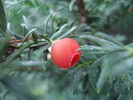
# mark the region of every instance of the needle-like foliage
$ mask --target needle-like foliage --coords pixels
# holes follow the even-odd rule
[[[0,0],[0,99],[3,100],[132,100],[133,98],[133,44],[133,34],[132,24],[133,16],[133,0]],[[80,45],[80,49],[76,49],[81,51],[81,57],[78,63],[72,68],[67,69],[63,70],[54,65],[51,59],[50,51],[50,47],[52,43],[63,38],[72,38],[76,40]]]

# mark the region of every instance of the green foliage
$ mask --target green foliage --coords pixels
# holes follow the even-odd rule
[[[86,3],[86,8],[87,8],[89,12],[92,12],[88,15],[94,20],[97,20],[92,22],[94,23],[90,25],[93,25],[94,27],[98,27],[98,29],[100,29],[104,30],[104,27],[110,27],[110,25],[111,25],[122,19],[127,13],[128,10],[133,10],[129,8],[133,7],[132,6],[132,0],[126,0],[128,1],[122,0],[116,0],[118,1],[114,0],[87,0]]]
[[[1,21],[0,26],[0,32],[5,32],[6,30],[6,19],[5,12],[1,1],[0,3],[0,16],[1,14],[0,19],[0,23]]]
[[[124,83],[124,79],[120,77],[121,78],[117,78],[113,80],[112,84],[108,90],[108,96],[112,94],[112,93],[117,91],[121,88]]]
[[[98,94],[99,93],[104,85],[107,79],[112,78],[116,76],[121,74],[125,74],[131,71],[133,65],[132,62],[132,53],[129,53],[132,51],[127,50],[124,46],[117,42],[117,44],[114,44],[112,40],[112,42],[108,40],[103,39],[88,35],[81,35],[81,38],[86,38],[91,40],[101,45],[103,47],[91,46],[86,46],[88,45],[82,46],[80,50],[85,51],[91,52],[91,56],[92,55],[98,55],[102,53],[103,53],[102,57],[97,60],[89,66],[91,71],[87,72],[91,75],[88,75],[91,77],[90,81],[94,89],[97,89]],[[102,65],[100,75],[99,77],[99,68],[98,70],[97,66]],[[101,61],[102,59],[102,63],[101,65]],[[88,53],[89,54],[90,56],[90,53]],[[92,67],[93,69],[92,71]],[[93,75],[95,76],[92,76]]]
[[[118,34],[109,34],[110,29],[115,23],[119,23],[121,21],[133,11],[132,0],[79,0],[80,4],[75,0],[11,0],[13,1],[5,0],[0,0],[0,99],[5,100],[73,100],[128,100],[132,100],[133,88],[133,71],[132,73],[133,65],[133,43],[125,44],[127,43],[121,43],[116,36]],[[79,49],[82,53],[79,61],[75,67],[66,70],[60,69],[52,63],[48,49],[54,41],[61,39],[66,37],[73,38],[81,45]],[[124,36],[128,38],[131,37],[124,34],[117,36]],[[125,23],[125,28],[129,26]]]

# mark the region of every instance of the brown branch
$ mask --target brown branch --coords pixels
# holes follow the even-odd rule
[[[79,16],[80,23],[88,23],[87,12],[85,8],[85,5],[84,0],[76,0],[76,4],[78,8]]]
[[[8,43],[10,44],[15,43],[19,43],[23,41],[24,39],[20,39],[22,40],[9,41]],[[29,40],[32,39],[32,36],[29,37],[25,39],[25,40]],[[0,42],[0,43],[4,43],[2,42]]]
[[[10,43],[18,43],[23,41],[23,39],[14,41],[7,42]],[[32,36],[25,39],[26,40],[32,39],[32,38]]]

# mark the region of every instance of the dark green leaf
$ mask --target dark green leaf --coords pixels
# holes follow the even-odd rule
[[[8,33],[10,33],[11,35],[15,35],[14,34],[11,29],[10,27],[10,23],[7,24],[7,29]]]
[[[72,8],[74,4],[76,1],[77,0],[72,0],[69,5],[70,12],[71,10],[72,12]]]
[[[133,71],[133,57],[129,58],[128,58],[113,65],[113,68],[112,75],[116,75],[126,73],[131,71],[132,69]]]
[[[47,32],[48,23],[51,16],[50,14],[46,20],[44,31],[44,34],[48,33]]]
[[[125,46],[123,44],[118,41],[113,37],[109,36],[109,35],[102,32],[98,32],[95,34],[109,41],[121,46]]]
[[[0,0],[0,35],[1,33],[3,37],[5,42],[8,42],[9,41],[11,37],[6,31],[7,25],[6,21],[6,17],[4,9],[2,2],[2,0]]]
[[[1,82],[11,91],[12,91],[16,94],[19,99],[20,100],[37,100],[37,98],[33,95],[26,89],[23,88],[25,87],[23,87],[15,81],[12,77],[8,76],[8,77],[1,79]]]
[[[103,62],[105,66],[110,66],[110,68],[113,64],[117,63],[123,59],[125,59],[129,57],[131,55],[129,53],[125,51],[120,51],[122,52],[118,52],[110,53],[109,56],[108,54],[104,60],[104,62]]]
[[[21,66],[22,67],[27,66],[31,67],[29,66],[37,66],[45,64],[45,62],[43,61],[19,61],[14,63],[17,65],[17,64]]]
[[[32,37],[34,41],[37,41],[39,37],[38,36],[36,32],[35,31],[32,33]]]
[[[80,80],[82,76],[83,69],[80,69],[75,73],[74,78],[73,91],[73,95],[75,95],[77,91],[80,81]]]
[[[54,33],[54,19],[57,14],[54,14],[52,17],[51,24],[52,28],[52,32],[50,33]]]
[[[108,95],[109,96],[113,93],[119,90],[123,84],[124,82],[123,78],[118,78],[114,79],[109,89],[108,90],[107,96]]]
[[[107,71],[111,71],[110,70],[108,67],[104,67],[106,68],[103,68],[97,83],[97,93],[99,93],[103,87],[108,78],[110,73]]]
[[[133,98],[133,94],[132,96],[133,92],[133,89],[131,88],[126,88],[119,96],[117,99],[118,100],[132,100]]]
[[[51,39],[53,40],[59,36],[60,34],[61,36],[62,30],[60,30],[58,31],[52,35]]]
[[[73,68],[69,71],[68,72],[65,76],[64,78],[68,78],[67,77],[72,75],[76,73],[75,72],[79,69],[75,67]]]
[[[41,42],[37,41],[40,42],[32,45],[30,46],[33,47],[39,47],[44,45],[44,46],[48,44],[48,42],[40,41]]]
[[[57,40],[65,37],[73,32],[74,32],[77,27],[78,26],[75,26],[73,27],[66,32],[64,34],[57,38]]]
[[[1,74],[0,79],[1,79],[10,73],[10,72],[23,68],[35,67],[38,66],[43,65],[47,62],[41,61],[22,61],[14,60],[9,64],[7,65],[3,63],[0,65],[1,70],[0,71]]]
[[[84,77],[84,78],[82,86],[82,90],[85,90],[86,87],[88,82],[88,75],[87,73]]]
[[[7,26],[7,31],[10,35],[11,33],[11,37],[12,36],[19,40],[19,39],[23,39],[23,37],[13,32],[11,29],[10,23],[8,23]]]
[[[1,43],[0,44],[0,53],[4,54],[2,53],[5,52],[4,50],[7,45],[7,43],[5,42]]]
[[[100,74],[100,76],[98,80],[97,87],[97,91],[100,92],[108,78],[110,77],[108,76],[112,77],[121,73],[127,72],[128,71],[132,69],[132,63],[128,61],[132,61],[132,59],[131,59],[124,61],[123,60],[128,58],[130,54],[127,52],[114,52],[116,53],[112,53],[108,55],[106,55],[106,56],[103,60],[103,68]]]
[[[93,63],[89,66],[87,70],[88,70],[88,74],[90,83],[92,86],[95,91],[97,87],[96,88],[97,82],[99,77],[100,71],[98,67],[99,66],[100,66],[103,59],[103,57],[102,57],[98,59]]]
[[[28,30],[31,30],[32,28],[32,27],[29,22],[27,18],[24,16],[23,17],[23,18],[25,25]]]
[[[107,53],[115,51],[124,50],[126,49],[114,47],[113,46],[111,47],[104,47],[98,46],[88,45],[84,45],[82,46],[77,50],[82,50],[87,52],[90,53],[97,53],[95,52],[100,53],[106,53],[107,51]]]
[[[53,42],[46,36],[45,35],[39,34],[39,36],[43,38],[47,41],[51,43]]]
[[[7,49],[7,43],[5,42],[1,43],[0,44],[0,63],[2,60],[3,56]]]
[[[114,44],[114,43],[101,38],[90,35],[81,35],[80,38],[85,38],[95,42],[103,46],[104,47],[111,47],[109,48],[113,47],[119,49],[123,49],[125,48],[120,46],[116,44]]]
[[[33,48],[29,49],[29,50],[27,54],[27,60],[30,61],[32,60],[32,54],[34,49]]]
[[[63,31],[65,27],[66,28],[68,25],[69,24],[65,24],[62,26],[61,27],[59,30],[60,31],[58,31],[51,36],[51,39],[55,39],[59,37],[59,34],[60,36]]]
[[[48,49],[51,45],[51,43],[49,43],[44,46],[39,49],[42,51],[44,51]]]
[[[0,0],[0,32],[6,32],[6,25],[7,27],[6,21],[6,17],[4,9],[2,2],[2,0]]]
[[[29,31],[24,38],[22,42],[22,45],[28,37],[33,33],[34,33],[36,29],[33,29]]]

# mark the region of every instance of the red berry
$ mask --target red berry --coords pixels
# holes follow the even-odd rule
[[[54,63],[56,65],[61,68],[69,68],[75,66],[75,65],[78,61],[81,55],[81,51],[77,50],[79,47],[80,49],[80,47],[76,41],[70,38],[66,38],[59,40],[56,42],[52,44],[51,48],[51,52],[52,60]]]

